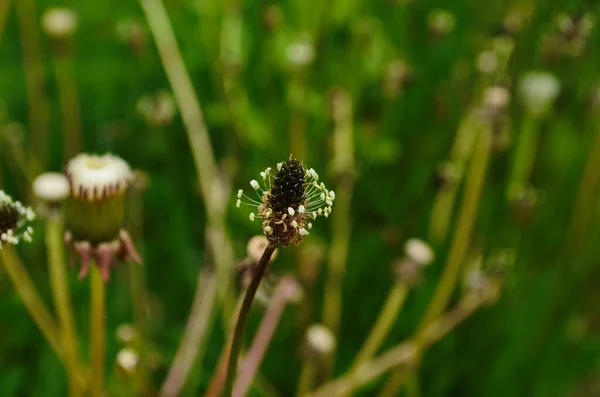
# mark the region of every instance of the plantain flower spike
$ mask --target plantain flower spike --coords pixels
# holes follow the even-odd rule
[[[74,255],[81,257],[80,280],[88,274],[92,258],[99,268],[105,281],[110,280],[110,269],[114,267],[118,260],[132,260],[141,265],[141,259],[128,233],[124,228],[125,208],[125,194],[133,175],[129,166],[122,158],[109,154],[101,155],[79,154],[66,164],[66,174],[69,181],[71,196],[66,205],[66,226],[65,241]]]
[[[300,161],[291,158],[277,164],[275,175],[270,166],[261,172],[259,180],[253,180],[249,183],[257,198],[246,195],[242,189],[238,190],[236,206],[240,208],[242,204],[251,207],[255,210],[249,214],[249,219],[253,221],[260,219],[262,223],[262,230],[268,241],[272,246],[287,247],[292,243],[299,244],[305,236],[309,235],[312,228],[312,222],[319,216],[328,217],[332,210],[335,194],[333,190],[328,190],[323,182],[319,182],[319,176],[315,170],[311,168],[307,169]]]
[[[0,251],[4,245],[18,245],[21,241],[32,242],[33,228],[27,224],[35,219],[35,212],[30,208],[25,206],[20,202],[14,200],[2,190],[0,190]]]

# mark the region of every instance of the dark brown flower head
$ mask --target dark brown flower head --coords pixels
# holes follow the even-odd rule
[[[29,242],[32,240],[33,228],[24,226],[28,221],[32,221],[36,216],[32,209],[24,206],[19,201],[15,201],[8,195],[4,191],[0,190],[0,249],[2,249],[2,245],[7,244],[17,245],[22,240]],[[23,226],[24,231],[20,230]]]
[[[277,164],[277,173],[273,177],[270,166],[260,173],[264,186],[254,179],[249,183],[257,195],[258,200],[246,196],[241,188],[238,192],[236,206],[239,207],[243,204],[255,207],[256,211],[249,215],[250,220],[254,221],[257,217],[262,219],[263,232],[271,245],[288,247],[292,243],[299,244],[304,236],[308,235],[312,225],[311,221],[322,215],[328,218],[335,198],[335,193],[327,189],[323,183],[318,183],[319,175],[311,168],[307,170],[300,161],[293,159]]]

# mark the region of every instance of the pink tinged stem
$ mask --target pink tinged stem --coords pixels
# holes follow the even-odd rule
[[[293,299],[298,296],[300,288],[295,280],[289,276],[285,276],[280,281],[275,291],[270,304],[264,316],[250,349],[247,354],[240,368],[233,392],[233,397],[242,397],[246,395],[259,368],[278,325],[286,305]]]

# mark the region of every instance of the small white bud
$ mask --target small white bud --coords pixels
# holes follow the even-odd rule
[[[413,238],[406,241],[405,246],[405,252],[408,258],[418,265],[426,265],[430,263],[435,259],[435,255],[431,247],[425,242],[419,239]]]
[[[61,173],[45,173],[38,176],[33,182],[32,189],[36,197],[43,201],[55,203],[66,199],[69,195],[70,189],[67,177]]]

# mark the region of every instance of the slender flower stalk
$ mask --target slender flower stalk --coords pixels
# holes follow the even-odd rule
[[[389,334],[401,310],[410,287],[418,282],[423,268],[431,263],[434,259],[434,252],[428,244],[421,240],[413,238],[406,241],[405,246],[405,258],[401,259],[396,266],[396,270],[398,279],[389,294],[381,312],[374,325],[366,341],[361,348],[352,365],[350,371],[351,376],[357,375],[358,369],[374,355],[378,351]]]
[[[6,0],[0,3],[0,42],[1,44],[2,40],[7,20],[11,5],[11,0]]]
[[[444,311],[454,289],[459,276],[462,264],[469,246],[472,232],[474,228],[479,206],[479,202],[483,189],[491,152],[491,134],[488,130],[479,132],[475,149],[467,175],[465,190],[465,194],[458,217],[458,221],[446,264],[440,281],[436,289],[416,334],[415,340],[418,345],[423,337],[428,325],[433,321]],[[398,370],[392,376],[388,382],[401,386],[401,382],[396,383],[395,377],[404,377],[404,370]],[[391,395],[397,395],[398,390],[391,390]]]
[[[469,293],[453,308],[427,325],[424,329],[420,340],[410,339],[391,348],[379,356],[363,364],[358,370],[358,376],[344,375],[337,379],[331,381],[304,397],[338,397],[351,393],[359,387],[381,376],[387,372],[401,366],[411,365],[420,355],[423,349],[437,342],[460,324],[482,306],[496,300],[500,291],[501,283],[496,280],[491,280],[490,284],[483,293],[479,291]]]
[[[63,233],[62,217],[56,213],[48,217],[46,223],[46,245],[48,252],[48,256],[50,271],[50,280],[55,308],[60,325],[63,350],[69,376],[69,386],[71,390],[71,395],[83,395],[83,390],[78,387],[78,382],[85,378],[83,371],[83,367],[78,348],[77,343],[79,339],[75,325],[69,291],[66,264],[64,260],[63,237]]]
[[[25,79],[29,111],[29,122],[31,149],[29,155],[29,166],[28,179],[32,179],[40,170],[34,167],[44,167],[47,157],[50,113],[45,88],[46,82],[37,25],[38,18],[34,0],[20,0],[15,2],[15,8],[19,24],[24,63]]]
[[[72,60],[72,39],[77,27],[77,16],[74,11],[64,7],[51,7],[45,11],[42,17],[42,27],[52,42],[53,52],[53,68],[57,85],[59,102],[62,115],[63,138],[64,146],[63,153],[65,158],[70,158],[76,155],[81,148],[81,126],[79,100]]]
[[[90,278],[91,297],[90,303],[91,307],[90,314],[90,349],[91,371],[91,392],[93,397],[100,397],[103,395],[104,379],[105,353],[106,305],[106,299],[105,282],[100,270],[97,266],[92,266]]]
[[[335,124],[334,135],[333,160],[332,168],[337,180],[338,197],[336,206],[337,210],[333,220],[332,241],[329,251],[328,272],[325,287],[325,294],[323,306],[323,323],[337,335],[342,311],[342,290],[343,280],[346,270],[347,259],[350,245],[351,229],[351,206],[354,183],[354,140],[352,99],[347,91],[341,90],[333,96],[333,116]],[[330,356],[329,371],[333,369],[335,355]]]
[[[242,346],[243,334],[247,318],[254,298],[271,257],[276,248],[274,245],[269,245],[265,250],[261,259],[257,266],[253,277],[246,291],[233,334],[231,349],[229,355],[227,374],[225,385],[225,396],[231,396],[233,391],[233,383],[237,374],[238,358]]]
[[[202,346],[200,346],[205,340],[205,334],[207,333],[212,322],[214,307],[215,291],[217,287],[217,281],[214,274],[206,272],[199,272],[198,285],[187,324],[177,352],[164,382],[161,388],[160,397],[171,397],[178,396],[181,392],[191,369],[201,356]]]
[[[200,190],[204,201],[208,219],[207,234],[207,242],[214,261],[217,275],[217,292],[224,318],[229,319],[233,313],[234,299],[230,291],[231,277],[234,260],[233,247],[225,226],[226,205],[227,201],[223,198],[227,195],[228,186],[217,175],[217,166],[200,103],[194,89],[165,8],[161,0],[139,0],[140,4],[147,20],[151,32],[153,36],[167,77],[172,88],[175,100],[182,116],[196,169]]]

